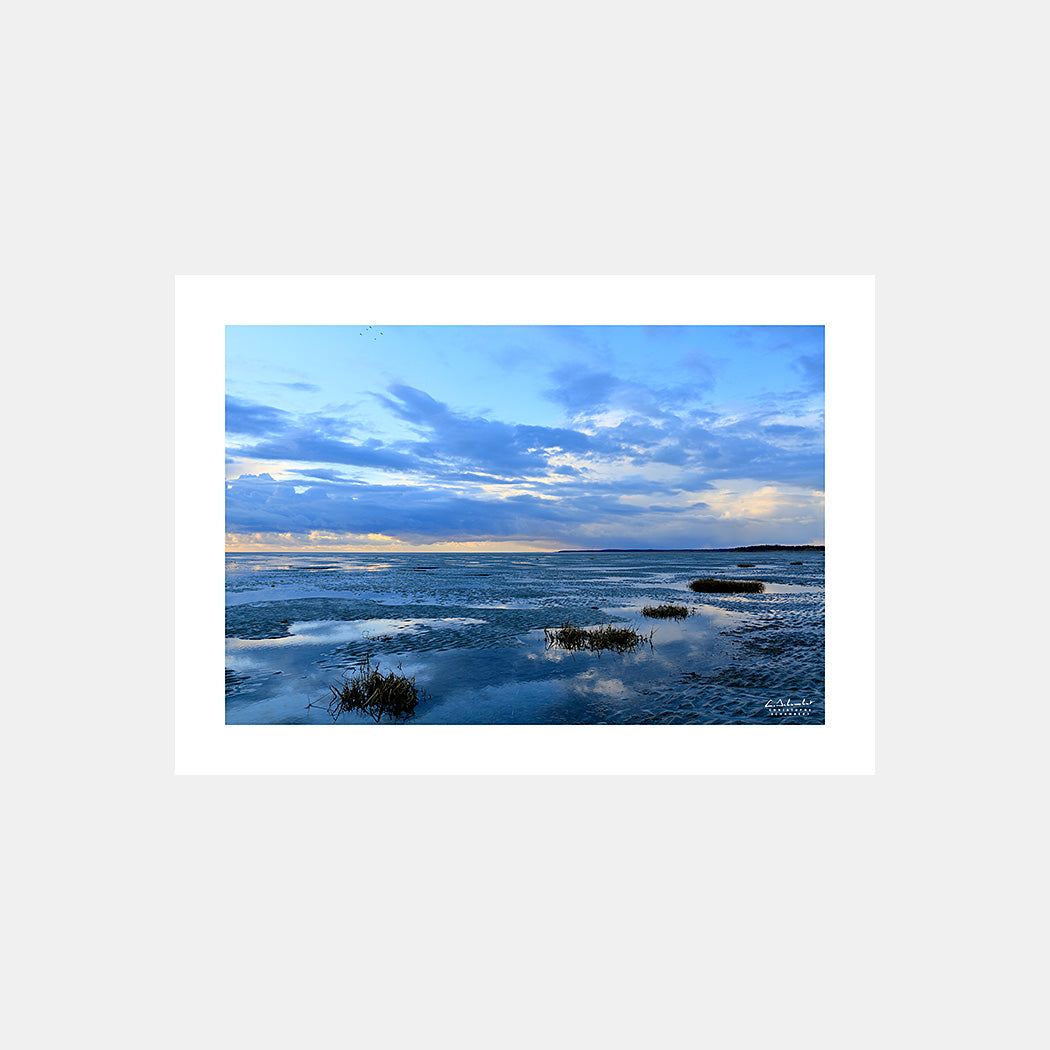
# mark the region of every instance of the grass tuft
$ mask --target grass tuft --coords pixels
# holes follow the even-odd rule
[[[655,606],[647,605],[643,607],[642,614],[647,617],[654,618],[668,618],[677,620],[686,618],[689,614],[689,609],[687,605],[666,604]]]
[[[311,702],[308,707],[327,702],[326,710],[335,722],[343,713],[358,713],[367,715],[378,724],[384,716],[395,722],[405,721],[414,716],[418,703],[430,698],[426,691],[417,689],[415,679],[396,672],[383,673],[377,665],[371,665],[368,655],[353,674],[339,685],[330,686],[330,695]]]
[[[764,591],[764,584],[759,581],[743,581],[709,578],[704,578],[691,581],[688,585],[691,590],[700,593],[760,593]]]
[[[612,649],[620,653],[632,651],[647,641],[652,648],[652,632],[646,635],[629,626],[607,625],[586,629],[567,622],[559,628],[544,628],[546,648],[558,648],[574,651],[586,650],[600,652],[605,649]]]

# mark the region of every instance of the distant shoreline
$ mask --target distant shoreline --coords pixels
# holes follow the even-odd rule
[[[705,553],[786,552],[825,551],[825,545],[753,545],[727,548],[616,548],[590,549],[570,549],[560,550],[555,553]]]

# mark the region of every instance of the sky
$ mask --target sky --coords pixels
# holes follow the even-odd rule
[[[532,551],[589,548],[694,548],[824,542],[824,329],[820,326],[593,326],[360,326],[228,326],[226,330],[226,545],[228,551]]]

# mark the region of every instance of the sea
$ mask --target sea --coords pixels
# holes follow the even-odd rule
[[[732,552],[617,552],[380,554],[231,553],[226,556],[226,724],[372,725],[368,715],[342,713],[334,722],[325,703],[330,691],[364,663],[411,677],[424,697],[410,721],[414,724],[824,724],[825,606],[824,551]],[[647,639],[631,652],[562,650],[545,631],[568,623],[582,627],[629,624]],[[689,581],[702,577],[762,581],[763,593],[701,594],[688,589]],[[643,615],[643,606],[685,604],[690,614],[682,620],[654,619]]]

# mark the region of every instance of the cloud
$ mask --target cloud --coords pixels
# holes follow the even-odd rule
[[[321,387],[313,383],[301,381],[295,382],[285,382],[277,383],[276,385],[284,388],[300,392],[317,393],[321,391]]]
[[[590,546],[624,547],[635,546],[668,547],[715,546],[768,541],[772,525],[780,542],[808,542],[823,535],[822,502],[805,494],[779,498],[769,489],[760,489],[736,499],[731,491],[718,493],[712,500],[679,506],[662,502],[631,504],[612,492],[582,492],[556,501],[520,493],[504,499],[448,493],[428,487],[393,485],[368,486],[355,496],[314,487],[298,494],[293,485],[243,476],[227,486],[227,530],[232,534],[307,536],[315,531],[355,537],[380,534],[419,544],[459,541],[491,542],[519,540],[559,547]]]
[[[297,468],[295,474],[308,478],[334,483],[347,484],[345,483],[360,484],[360,482],[348,478],[340,472],[335,470],[315,468],[314,469],[302,468]]]
[[[568,480],[585,481],[593,489],[603,474],[615,474],[623,492],[641,483],[661,489],[669,486],[665,472],[640,480],[624,468],[669,468],[689,477],[694,490],[719,479],[740,478],[823,487],[823,432],[816,424],[783,422],[783,415],[760,410],[728,421],[709,410],[691,410],[685,418],[657,406],[610,424],[590,419],[584,429],[516,424],[458,413],[422,390],[396,383],[384,394],[373,395],[398,419],[409,425],[415,436],[386,444],[374,438],[356,442],[334,434],[351,433],[350,423],[337,416],[309,415],[297,420],[287,412],[230,398],[234,425],[247,436],[263,435],[263,440],[229,449],[242,460],[342,465],[416,476],[434,483],[471,485],[524,483],[559,485],[557,492],[564,496]],[[311,476],[322,482],[346,480],[331,468],[326,476],[317,467]]]
[[[282,435],[274,440],[259,443],[248,448],[241,448],[233,450],[241,456],[261,459],[343,464],[352,466],[415,471],[419,465],[412,456],[386,448],[376,441],[357,444],[328,437],[309,430],[297,430]]]
[[[388,389],[390,396],[376,394],[377,399],[416,431],[420,438],[410,446],[418,461],[439,472],[458,471],[468,468],[495,476],[541,474],[548,470],[550,457],[562,452],[584,452],[590,447],[590,440],[585,434],[571,429],[513,424],[455,412],[423,391],[403,384],[393,384]]]
[[[243,400],[227,395],[225,416],[227,433],[257,436],[273,434],[282,431],[293,418],[289,413],[279,409]]]
[[[549,377],[553,384],[544,394],[553,401],[565,407],[572,415],[589,414],[605,408],[622,385],[621,381],[611,374],[585,370],[570,366],[565,366],[551,372]]]
[[[803,347],[823,353],[824,341],[824,326],[804,326],[758,325],[754,326],[728,327],[720,330],[737,346],[751,348],[771,353],[797,352]]]
[[[717,361],[701,350],[693,348],[682,355],[682,363],[696,377],[695,382],[702,390],[707,391],[713,388],[721,362]]]
[[[825,387],[825,363],[824,352],[800,355],[793,363],[793,367],[801,374],[808,389],[812,391],[823,391]]]
[[[318,486],[296,493],[294,485],[245,476],[227,484],[226,515],[227,529],[232,532],[300,533],[317,530],[451,538],[466,535],[506,536],[530,534],[549,535],[560,531],[567,520],[565,510],[554,502],[528,496],[514,496],[507,499],[488,499],[451,494],[430,488],[398,485],[375,485],[356,495],[341,494]]]
[[[823,505],[813,494],[823,488],[823,435],[821,418],[807,405],[794,410],[784,401],[730,416],[684,403],[682,392],[623,381],[608,373],[588,372],[583,376],[602,380],[592,389],[568,371],[553,373],[561,404],[578,412],[577,423],[563,427],[513,423],[460,412],[421,389],[397,382],[371,397],[389,416],[391,438],[354,440],[355,422],[336,414],[299,415],[230,397],[226,414],[233,433],[247,440],[227,451],[241,463],[258,462],[273,473],[245,474],[227,484],[227,524],[231,533],[301,535],[321,531],[344,535],[382,534],[420,542],[520,539],[564,546],[696,546],[762,542],[809,542],[823,533]],[[620,415],[599,416],[594,409],[616,403]],[[801,491],[789,499],[776,496],[786,487]],[[345,466],[361,469],[362,477],[347,477]],[[733,501],[735,491],[762,494]],[[742,532],[730,534],[733,513]],[[749,522],[768,531],[748,534]]]
[[[566,409],[571,418],[578,420],[594,419],[613,409],[645,419],[667,419],[677,410],[701,396],[711,383],[705,375],[692,382],[660,387],[634,381],[620,379],[608,372],[600,372],[567,364],[550,372],[548,378],[551,385],[543,392],[548,399]]]

